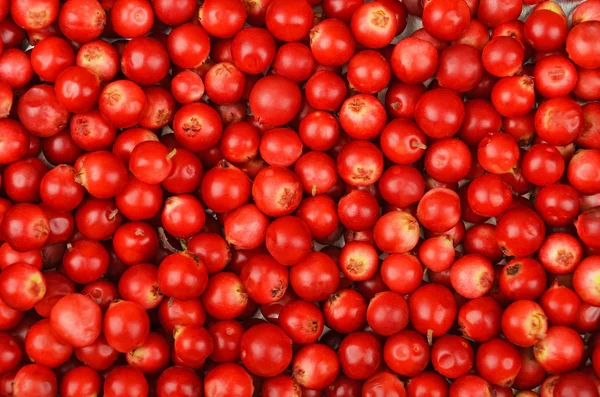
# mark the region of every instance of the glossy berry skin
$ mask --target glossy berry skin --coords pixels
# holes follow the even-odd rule
[[[534,354],[536,359],[545,370],[553,374],[560,374],[574,370],[579,364],[583,354],[584,346],[580,336],[573,329],[563,326],[555,326],[549,328],[546,336],[535,345],[534,350]]]
[[[545,233],[545,226],[541,218],[533,211],[529,209],[514,209],[507,212],[500,220],[497,225],[496,232],[496,238],[500,247],[505,254],[522,257],[527,256],[537,251],[540,247],[543,241]],[[522,225],[528,225],[528,232],[524,233]]]
[[[581,300],[577,294],[572,290],[555,282],[552,286],[545,291],[540,298],[540,306],[542,307],[548,318],[549,323],[553,325],[570,325],[576,322],[581,305]]]
[[[232,273],[226,272],[214,274],[210,279],[202,296],[202,303],[207,313],[212,316],[220,320],[231,320],[242,314],[248,303],[248,296],[239,277]]]
[[[96,105],[100,92],[100,81],[97,75],[80,66],[73,66],[66,69],[57,76],[55,83],[55,89],[58,101],[65,109],[73,113],[78,113],[90,110]]]
[[[269,223],[269,218],[253,204],[247,204],[227,214],[224,221],[224,236],[228,244],[239,249],[255,249],[261,246],[265,242],[266,229]]]
[[[302,190],[301,183],[296,174],[289,170],[279,166],[270,166],[260,171],[254,180],[252,187],[252,196],[257,207],[265,214],[269,216],[280,216],[287,215],[294,211],[300,203],[302,196]]]
[[[137,37],[128,42],[124,49],[121,61],[121,68],[126,77],[136,83],[144,86],[155,84],[163,79],[167,75],[169,66],[167,50],[163,44],[156,39],[149,37]]]
[[[75,178],[76,173],[73,167],[66,165],[60,165],[49,171],[42,179],[40,185],[40,194],[42,201],[58,211],[70,211],[76,208],[83,199],[85,192],[84,188],[80,184],[76,183]]]
[[[103,332],[109,345],[116,350],[120,352],[127,352],[142,344],[148,335],[150,327],[150,321],[146,312],[140,304],[128,301],[120,301],[112,304],[105,313],[103,321]]]
[[[0,0],[0,397],[146,397],[599,397],[600,351],[600,101],[600,2],[519,0]]]
[[[409,298],[409,310],[410,318],[415,329],[429,338],[442,335],[450,328],[455,319],[457,312],[456,303],[450,291],[446,288],[437,284],[427,284],[416,290]]]
[[[330,328],[338,332],[345,333],[349,333],[358,330],[364,323],[366,318],[367,304],[364,297],[359,293],[353,290],[347,289],[342,289],[332,294],[325,303],[323,309],[323,313],[326,325]]]
[[[310,231],[306,225],[300,218],[288,216],[279,218],[270,224],[266,232],[266,248],[272,256],[282,264],[287,265],[293,265],[298,263],[309,253],[312,246]]]
[[[470,21],[470,11],[465,1],[457,1],[445,2],[437,0],[432,0],[425,3],[423,9],[423,19],[424,27],[435,37],[441,40],[450,41],[458,39],[467,28]]]
[[[467,340],[461,337],[452,335],[444,335],[435,341],[431,351],[431,359],[434,369],[439,373],[451,379],[458,378],[464,375],[469,371],[473,364],[474,358],[474,353],[472,348]]]
[[[494,174],[485,174],[476,178],[469,184],[467,198],[469,206],[476,214],[487,217],[498,216],[505,212],[509,208],[512,203],[512,192],[508,185],[498,176]]]
[[[208,273],[204,264],[191,252],[186,251],[181,253],[172,254],[166,257],[160,264],[158,269],[157,278],[158,286],[165,295],[182,300],[188,300],[201,297],[200,296],[207,286],[208,280]]]
[[[501,326],[502,308],[499,303],[489,296],[485,296],[469,301],[460,308],[457,317],[458,324],[463,335],[477,342],[484,342],[493,338],[499,335],[501,330]]]
[[[81,239],[68,246],[67,251],[63,258],[63,269],[67,276],[76,283],[87,284],[97,280],[107,271],[109,264],[109,255],[105,248],[98,242],[90,239]]]
[[[428,149],[425,156],[425,169],[430,176],[440,182],[453,183],[457,182],[465,178],[468,174],[472,159],[470,149],[461,141],[456,139],[446,138],[434,142]]]
[[[49,320],[45,319],[34,324],[28,331],[25,341],[25,349],[29,357],[39,364],[54,368],[64,363],[72,354],[73,347],[59,339],[52,330]],[[50,346],[50,352],[44,351],[44,346]]]
[[[450,270],[450,280],[455,291],[465,298],[472,299],[480,297],[487,293],[491,289],[494,278],[494,270],[490,261],[480,255],[474,254],[467,254],[454,262]]]
[[[32,308],[43,299],[47,289],[44,277],[40,270],[33,266],[23,262],[12,265],[3,270],[0,274],[0,299],[9,307],[16,310],[24,311]]]
[[[415,247],[418,243],[420,226],[418,222],[412,215],[402,212],[391,212],[381,217],[375,225],[373,232],[373,237],[377,246],[383,251],[390,253],[404,253],[409,251]]]
[[[583,301],[590,304],[594,304],[599,301],[597,293],[591,287],[593,284],[593,280],[598,270],[600,264],[598,256],[590,256],[581,262],[575,271],[573,278],[573,285],[575,290]]]
[[[552,146],[547,144],[538,144],[531,147],[529,151],[525,155],[522,162],[523,172],[523,176],[529,181],[538,186],[546,186],[559,181],[563,174],[565,169],[564,161],[558,150]]]
[[[40,85],[29,88],[17,104],[17,113],[24,127],[34,134],[40,137],[49,137],[57,133],[67,125],[69,111],[58,101],[56,93],[50,85]]]
[[[482,378],[474,375],[466,375],[456,380],[450,387],[449,392],[449,397],[460,397],[464,396],[481,397],[492,396],[493,390],[490,384]]]
[[[56,376],[52,370],[45,366],[40,364],[29,364],[21,368],[15,375],[13,383],[13,392],[15,396],[23,395],[22,396],[34,395],[42,397],[48,397],[57,395],[57,391],[58,389]]]
[[[200,191],[202,199],[207,206],[212,210],[219,213],[223,213],[232,211],[246,203],[250,196],[251,192],[251,183],[247,176],[240,169],[225,161],[221,161],[218,165],[207,172],[202,180]]]
[[[194,299],[192,300],[182,301],[175,299],[165,299],[159,304],[158,315],[158,319],[162,327],[169,333],[173,333],[173,332],[177,326],[197,325],[201,326],[204,325],[206,318],[206,313],[200,300]]]
[[[413,395],[416,397],[423,397],[427,395],[427,393],[436,393],[433,395],[440,396],[447,395],[449,386],[445,379],[436,373],[429,371],[425,371],[414,377],[407,383],[406,388],[408,395]]]
[[[499,281],[500,291],[510,300],[535,300],[541,295],[546,285],[546,275],[542,266],[539,262],[529,258],[524,258],[520,259],[515,259],[507,263],[503,269]]]
[[[555,395],[561,397],[569,395],[596,395],[598,392],[594,383],[592,377],[580,372],[573,372],[559,377],[554,386],[554,391]]]
[[[288,42],[298,41],[308,35],[313,23],[313,12],[310,4],[306,1],[301,1],[295,2],[287,0],[277,0],[272,2],[268,9],[265,18],[267,27],[277,39]]]
[[[122,298],[139,303],[146,309],[150,309],[159,305],[163,298],[162,292],[158,289],[157,274],[157,268],[151,264],[141,264],[132,266],[123,273],[119,281],[119,294]]]
[[[338,374],[340,369],[339,361],[335,352],[330,348],[321,344],[311,344],[304,347],[296,353],[292,362],[292,376],[297,383],[306,388],[318,389],[325,388],[334,381]]]
[[[521,368],[521,359],[519,351],[509,343],[502,339],[496,338],[482,344],[477,351],[476,358],[476,366],[479,374],[485,379],[493,385],[502,386],[511,386],[519,372]]]
[[[212,354],[214,347],[212,338],[206,329],[197,325],[177,326],[173,334],[175,339],[173,349],[173,354],[181,361],[191,366],[201,364]]]
[[[223,397],[234,395],[242,397],[250,397],[253,395],[254,387],[252,378],[243,367],[237,364],[229,363],[225,363],[215,367],[208,372],[204,380],[204,395],[208,396]]]
[[[417,217],[422,226],[433,232],[445,232],[455,226],[460,220],[460,200],[457,194],[452,190],[444,188],[435,188],[428,191],[422,198],[417,207]]]
[[[100,393],[102,381],[100,375],[94,370],[89,367],[84,366],[80,366],[74,368],[67,372],[61,380],[60,387],[60,394],[69,397],[74,397],[78,395],[83,395],[87,394]]]
[[[378,294],[369,302],[366,315],[368,324],[377,334],[387,336],[397,333],[406,327],[408,323],[408,305],[403,297],[398,293],[390,291],[386,291]]]
[[[383,351],[383,356],[386,364],[396,373],[402,376],[415,376],[424,370],[428,363],[430,358],[430,348],[425,337],[412,330],[403,330],[387,339]],[[404,352],[410,352],[410,354],[404,354]]]
[[[537,341],[543,339],[547,332],[548,328],[547,320],[541,307],[533,301],[522,300],[513,303],[507,307],[502,316],[502,329],[508,341],[518,346],[525,347],[530,347],[536,344]]]
[[[201,231],[205,223],[206,217],[203,206],[200,201],[191,195],[187,194],[172,196],[167,199],[161,213],[161,220],[165,230],[175,237],[182,238],[187,238]]]
[[[88,346],[92,344],[98,337],[101,331],[101,321],[102,315],[100,307],[91,299],[87,296],[73,293],[65,296],[56,302],[50,313],[50,324],[55,334],[70,345],[76,348]]]
[[[4,213],[0,227],[5,240],[17,251],[24,252],[36,249],[41,248],[47,240],[49,236],[50,227],[48,219],[41,208],[35,205],[23,203],[14,205]]]
[[[147,380],[146,380],[142,371],[132,366],[121,366],[111,370],[104,381],[103,390],[106,397],[120,397],[124,388],[133,396],[142,396],[147,395],[149,388]]]
[[[576,153],[571,160],[567,168],[567,178],[570,185],[582,194],[597,194],[600,190],[600,179],[594,170],[597,163],[600,159],[600,151],[595,149],[591,149],[587,150],[582,150]]]
[[[23,355],[22,349],[19,345],[17,339],[13,336],[6,333],[0,333],[0,344],[5,352],[5,356],[2,360],[0,366],[0,372],[5,373],[11,371],[17,367],[20,362]]]
[[[151,141],[146,142],[142,142],[135,146],[129,158],[129,169],[137,179],[145,183],[152,184],[157,184],[162,182],[170,175],[173,165],[171,159],[177,152],[169,152],[167,148],[159,142]]]
[[[305,300],[310,301],[320,301],[325,299],[337,290],[340,281],[339,270],[334,261],[326,255],[320,252],[312,252],[305,257],[301,262],[291,268],[290,273],[290,283],[296,293]]]
[[[131,127],[138,123],[142,117],[142,113],[147,103],[147,99],[141,87],[131,81],[125,80],[118,80],[110,83],[101,91],[99,101],[99,108],[102,114],[110,123],[119,128],[126,128]]]
[[[281,373],[290,363],[292,359],[292,355],[291,340],[281,329],[274,325],[270,324],[260,324],[245,332],[241,340],[241,348],[240,353],[242,362],[249,371],[257,375],[267,377],[275,376]],[[265,368],[263,365],[270,364]]]
[[[285,305],[279,314],[278,324],[290,338],[294,343],[301,344],[308,344],[316,342],[323,332],[324,324],[324,320],[323,315],[317,307],[310,303],[298,300]]]
[[[379,367],[382,361],[381,354],[382,347],[380,342],[373,334],[365,332],[357,332],[346,336],[339,347],[338,354],[342,371],[350,378],[360,380],[366,379],[375,374]]]
[[[120,193],[124,188],[127,181],[127,170],[124,164],[113,153],[105,151],[98,151],[82,155],[75,164],[76,177],[75,181],[81,184],[93,196],[97,198],[104,199],[113,197]]]
[[[248,260],[242,269],[240,277],[245,290],[250,298],[257,303],[262,304],[277,302],[283,297],[288,287],[288,269],[278,262],[272,257],[268,255],[256,255]]]
[[[363,392],[365,396],[372,396],[384,393],[390,393],[397,396],[406,396],[406,391],[404,385],[396,376],[388,372],[379,372],[365,381],[363,385]]]
[[[415,118],[417,123],[426,135],[432,138],[438,138],[451,137],[457,133],[464,118],[465,111],[462,101],[458,95],[449,89],[439,88],[428,92],[421,97],[418,102],[415,109]]]
[[[314,26],[311,30],[312,38],[310,44],[311,50],[316,61],[322,65],[331,66],[340,66],[347,62],[352,56],[355,50],[356,44],[349,27],[339,20],[331,19],[327,19]]]
[[[260,79],[254,86],[250,94],[249,101],[250,106],[255,116],[264,124],[275,127],[283,125],[292,120],[300,108],[301,96],[300,90],[294,82],[282,76],[272,75]]]
[[[203,389],[200,377],[191,369],[180,366],[173,366],[162,372],[158,378],[156,387],[158,395],[162,397],[172,397],[180,395],[184,397],[201,394]]]

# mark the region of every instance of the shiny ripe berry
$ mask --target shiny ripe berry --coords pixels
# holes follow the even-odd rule
[[[246,331],[242,337],[240,355],[242,361],[247,369],[254,374],[263,377],[270,377],[278,375],[286,369],[292,360],[292,346],[291,339],[277,326],[270,324],[259,324]]]
[[[195,255],[187,251],[179,253],[172,254],[163,259],[159,266],[157,277],[159,289],[167,296],[182,300],[187,300],[199,298],[206,288],[208,281],[208,273],[206,267]]]

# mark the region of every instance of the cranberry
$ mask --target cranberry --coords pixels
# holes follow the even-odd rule
[[[58,338],[54,332],[50,324],[50,320],[44,319],[34,324],[27,333],[25,341],[25,349],[29,357],[37,363],[52,368],[57,367],[67,361],[72,354],[73,348],[71,345]]]
[[[247,369],[256,375],[268,377],[280,374],[290,363],[292,359],[292,354],[291,341],[280,328],[271,324],[261,324],[253,327],[245,332],[241,340],[241,359]],[[258,347],[262,345],[262,348]]]
[[[1,225],[2,234],[5,240],[17,251],[24,252],[40,248],[44,245],[49,236],[50,228],[49,221],[42,209],[37,205],[25,204],[15,204],[4,213]]]
[[[229,0],[225,1],[219,0],[209,0],[200,7],[198,14],[198,18],[203,28],[212,36],[225,38],[232,37],[243,28],[246,16],[246,11],[241,2]]]
[[[577,267],[573,276],[573,285],[575,290],[581,299],[585,302],[592,305],[597,306],[600,301],[596,291],[593,288],[593,280],[598,271],[598,267],[600,263],[597,256],[590,256],[582,261]]]
[[[548,372],[555,374],[559,374],[571,371],[578,367],[582,358],[584,349],[583,342],[577,332],[570,328],[563,326],[555,326],[549,328],[544,338],[537,342],[534,348],[534,355],[539,364]]]
[[[140,121],[147,103],[146,95],[139,85],[128,80],[117,80],[110,83],[101,91],[99,101],[99,108],[102,114],[110,123],[119,128],[125,128],[132,127]]]
[[[170,255],[161,261],[158,269],[157,278],[158,286],[165,295],[182,300],[188,300],[200,297],[207,285],[208,279],[208,273],[204,264],[191,252],[187,251]]]
[[[423,334],[427,335],[429,339],[434,336],[439,336],[447,332],[450,328],[456,317],[457,312],[456,303],[452,294],[448,289],[440,285],[434,284],[426,284],[415,291],[409,298],[409,312],[412,323],[416,330]]]
[[[524,208],[515,208],[507,212],[502,216],[497,224],[496,231],[496,238],[500,247],[506,255],[524,257],[532,254],[540,248],[543,242],[545,234],[545,226],[542,220],[533,210]]]
[[[258,208],[267,215],[274,216],[281,216],[289,214],[297,208],[302,198],[301,186],[301,182],[296,174],[287,169],[280,166],[270,166],[260,171],[254,180],[252,187],[252,196]]]
[[[495,394],[490,384],[482,378],[474,375],[466,375],[457,379],[449,388],[449,397],[456,397],[469,396],[476,397],[482,397]]]
[[[138,368],[131,366],[121,366],[113,369],[108,373],[104,381],[103,389],[105,397],[120,397],[124,388],[130,394],[134,396],[142,396],[148,394],[149,386],[147,381],[144,376],[143,372]]]
[[[373,232],[373,237],[378,248],[389,253],[404,253],[413,249],[417,244],[419,240],[419,234],[420,228],[416,219],[411,215],[407,213],[398,211],[394,211],[384,215],[376,222]]]
[[[150,323],[148,315],[142,306],[136,302],[126,301],[118,301],[111,304],[104,316],[103,325],[103,332],[109,345],[114,349],[122,353],[127,352],[141,345],[146,339],[149,333]]]
[[[368,306],[366,315],[368,324],[377,334],[387,336],[392,335],[400,331],[406,327],[408,323],[408,306],[404,298],[398,293],[391,291],[386,291],[378,294],[371,300]]]
[[[453,136],[457,133],[464,119],[465,113],[464,105],[461,99],[457,94],[450,90],[442,88],[438,88],[428,92],[421,97],[416,105],[415,114],[416,122],[426,135],[436,139]]]
[[[579,193],[586,194],[595,194],[600,192],[600,176],[596,171],[596,165],[600,160],[600,150],[590,149],[588,150],[582,150],[576,153],[569,163],[567,170],[567,177],[569,182]]]
[[[74,347],[83,347],[91,345],[96,339],[100,333],[101,329],[101,311],[99,306],[91,299],[87,296],[73,293],[60,298],[53,307],[50,313],[50,324],[54,332],[63,340],[67,342]]]
[[[533,78],[527,75],[506,77],[499,80],[493,87],[491,94],[491,99],[493,104],[496,109],[502,116],[509,117],[523,116],[533,108],[535,97],[533,85]]]
[[[346,375],[353,379],[362,380],[368,378],[376,373],[381,363],[381,355],[382,347],[377,337],[370,333],[364,332],[355,332],[345,337],[339,348],[338,353],[341,368]]]
[[[233,395],[237,395],[241,397],[252,397],[254,390],[253,379],[244,369],[242,366],[232,363],[224,363],[212,368],[207,374],[204,380],[204,396],[224,397]]]
[[[456,292],[465,298],[472,299],[480,297],[487,293],[491,288],[493,283],[494,277],[492,265],[485,257],[477,254],[467,254],[455,262],[452,266],[450,272],[450,277],[451,283]]]
[[[407,394],[403,383],[395,376],[388,372],[380,372],[367,379],[363,386],[363,394],[366,396],[373,396],[380,395],[384,393],[387,393],[398,396],[403,396]]]
[[[56,376],[52,370],[41,364],[30,364],[22,367],[16,374],[13,381],[13,391],[14,395],[34,395],[42,397],[48,397],[57,395],[58,389]]]
[[[69,397],[74,397],[83,394],[92,394],[94,393],[99,394],[101,390],[102,379],[96,371],[86,366],[79,366],[68,371],[63,377],[60,384],[60,394]]]
[[[313,27],[310,32],[310,45],[313,55],[318,63],[328,66],[339,66],[344,64],[351,58],[354,53],[356,44],[349,27],[341,21],[332,18],[324,20]],[[360,17],[356,17],[356,29],[369,29],[369,21],[368,14],[373,10],[365,9]],[[383,47],[388,43],[381,43],[388,38],[384,36],[375,38],[372,43],[367,39],[368,43]],[[394,23],[390,21],[388,24],[384,22],[384,26],[391,25]],[[392,29],[385,29],[387,34]],[[365,18],[367,21],[364,27]],[[366,32],[363,35],[368,36]]]
[[[208,314],[220,320],[230,320],[235,318],[243,313],[248,303],[248,296],[239,277],[232,273],[226,272],[222,272],[214,275],[210,278],[206,287],[205,291],[202,295],[202,302],[205,309]]]
[[[515,345],[523,347],[530,347],[536,344],[540,340],[544,338],[548,328],[547,319],[541,307],[536,302],[525,300],[521,300],[513,303],[507,307],[502,315],[502,330],[508,340]]]
[[[524,37],[527,43],[533,47],[536,51],[550,51],[560,48],[567,38],[567,22],[565,16],[551,10],[543,9],[536,9],[529,16],[525,22],[524,29]]]
[[[292,376],[297,383],[304,387],[315,389],[322,389],[333,383],[338,374],[340,368],[340,364],[336,353],[330,348],[321,344],[311,344],[303,347],[296,354],[292,362]]]
[[[355,331],[362,326],[366,318],[367,304],[361,294],[353,290],[347,289],[341,289],[331,295],[323,305],[323,313],[327,326],[339,332],[348,333]]]

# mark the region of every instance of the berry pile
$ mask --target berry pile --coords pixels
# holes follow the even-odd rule
[[[81,0],[0,0],[0,397],[536,397],[600,397],[600,101],[600,29],[600,0],[577,2],[526,0]]]

